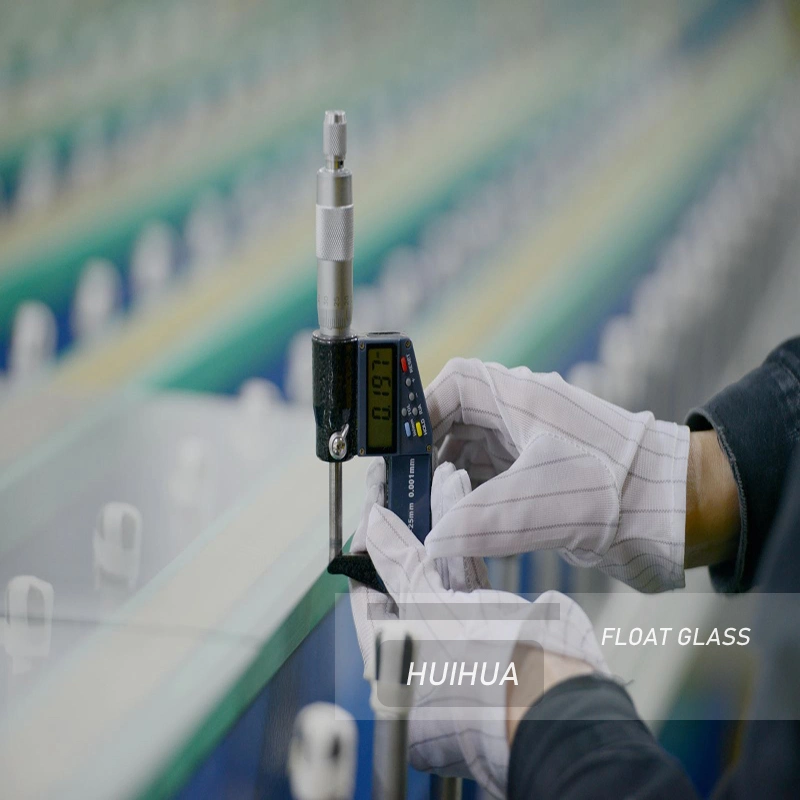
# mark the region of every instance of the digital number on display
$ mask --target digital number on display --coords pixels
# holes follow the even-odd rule
[[[392,347],[372,347],[367,351],[367,445],[370,450],[391,450],[393,443],[394,421],[394,352]]]

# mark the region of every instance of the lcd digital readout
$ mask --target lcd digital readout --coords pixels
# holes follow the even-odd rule
[[[391,450],[393,443],[394,407],[394,349],[390,347],[370,347],[367,354],[367,447],[371,450]]]

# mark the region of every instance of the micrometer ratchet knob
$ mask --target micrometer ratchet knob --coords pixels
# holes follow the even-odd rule
[[[347,151],[347,130],[346,115],[344,111],[326,111],[323,126],[323,150],[326,160],[326,164],[329,169],[334,170],[342,167]]]
[[[316,253],[318,264],[317,302],[320,333],[331,338],[345,338],[349,336],[352,319],[354,231],[353,218],[352,173],[344,167],[347,143],[346,114],[342,111],[326,111],[323,126],[323,147],[326,165],[317,172],[316,228]]]

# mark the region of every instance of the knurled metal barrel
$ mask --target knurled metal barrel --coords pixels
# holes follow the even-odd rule
[[[316,254],[318,262],[317,301],[319,328],[321,335],[332,338],[345,338],[349,336],[352,319],[354,230],[353,219],[352,174],[344,166],[347,143],[346,114],[342,111],[326,111],[323,126],[323,149],[327,165],[317,172],[316,225]]]

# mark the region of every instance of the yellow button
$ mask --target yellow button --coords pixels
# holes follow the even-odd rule
[[[423,433],[421,424],[418,420],[416,423],[416,429],[417,435],[418,437],[422,437]]]

